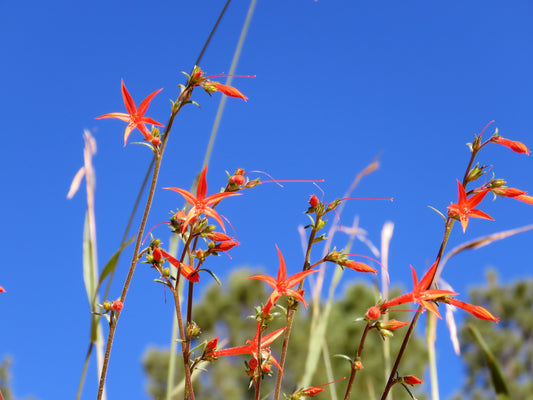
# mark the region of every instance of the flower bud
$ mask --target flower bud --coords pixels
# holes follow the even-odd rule
[[[163,258],[162,256],[161,249],[160,251],[159,247],[154,247],[152,251],[152,256],[154,261],[159,262]]]
[[[378,326],[382,329],[388,330],[390,331],[398,329],[409,324],[408,322],[399,321],[394,319],[393,319],[386,322],[380,322]]]
[[[356,360],[353,365],[353,366],[355,370],[360,370],[364,368],[362,362],[360,360]]]
[[[201,331],[197,324],[193,321],[191,321],[188,325],[186,329],[186,336],[190,341],[190,339],[198,337],[200,335]]]
[[[102,305],[102,308],[107,312],[111,311],[112,309],[112,303],[109,301],[104,301]]]
[[[381,317],[381,312],[379,308],[380,307],[372,306],[367,311],[365,315],[365,319],[368,321],[378,320],[377,319]]]
[[[245,179],[243,175],[232,175],[230,179],[231,182],[236,185],[241,186],[245,183]]]
[[[223,233],[219,232],[212,232],[205,235],[208,239],[218,242],[231,241],[235,239]]]
[[[313,194],[310,198],[309,203],[312,208],[316,208],[318,206],[319,202],[319,200],[317,196]]]
[[[117,300],[112,303],[111,308],[115,311],[121,311],[123,309],[124,305],[122,301],[121,300]]]
[[[485,167],[479,167],[479,165],[478,163],[475,167],[470,170],[467,176],[467,182],[472,182],[479,178],[480,177],[485,173],[484,170]]]
[[[231,240],[233,241],[225,241],[217,244],[212,250],[215,251],[219,251],[223,252],[228,251],[232,248],[240,244],[238,241],[237,241]]]
[[[404,383],[406,383],[410,385],[421,384],[423,383],[423,381],[416,377],[411,375],[407,375],[409,376],[405,376],[402,378]]]
[[[217,337],[213,339],[209,340],[206,346],[205,351],[212,351],[216,349],[218,342],[218,337]]]

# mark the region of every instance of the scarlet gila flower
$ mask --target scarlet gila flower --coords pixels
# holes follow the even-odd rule
[[[171,255],[162,249],[160,249],[162,255],[173,265],[180,271],[183,276],[188,280],[195,283],[199,282],[199,274],[190,266],[186,264],[182,263]]]
[[[297,273],[287,278],[286,267],[282,253],[276,245],[276,247],[278,252],[279,264],[278,274],[276,279],[267,275],[258,275],[250,277],[249,279],[256,279],[264,281],[274,289],[268,301],[263,310],[264,315],[268,314],[271,308],[282,295],[285,295],[293,297],[300,301],[307,307],[307,303],[303,297],[303,291],[297,291],[290,288],[299,283],[308,275],[319,271],[315,270],[308,270]]]
[[[516,188],[498,187],[500,188],[495,188],[490,190],[495,194],[499,196],[508,197],[514,198],[518,196],[525,195],[527,192],[521,190]]]
[[[202,214],[212,217],[217,221],[225,232],[224,224],[219,214],[210,206],[216,204],[224,198],[234,196],[241,195],[241,193],[228,193],[226,192],[216,193],[206,197],[207,189],[206,177],[207,169],[207,164],[203,170],[200,177],[197,188],[196,196],[184,189],[172,187],[166,187],[166,189],[172,190],[182,195],[185,199],[192,207],[189,211],[185,220],[181,226],[181,233],[185,233],[187,227],[192,220]]]
[[[464,232],[465,232],[468,224],[469,217],[481,218],[491,220],[495,220],[485,213],[474,208],[474,207],[478,205],[489,191],[489,188],[473,195],[468,199],[462,184],[457,179],[458,187],[458,202],[447,207],[449,216],[458,219],[461,223]]]
[[[301,390],[298,391],[291,396],[291,399],[298,399],[302,397],[313,397],[322,392],[325,390],[323,387],[337,382],[345,379],[345,377],[341,378],[331,382]]]
[[[514,141],[512,140],[506,139],[500,136],[493,136],[490,141],[500,144],[509,148],[515,152],[520,153],[524,153],[528,155],[529,155],[530,151],[524,144],[518,141]]]
[[[218,243],[212,250],[216,252],[226,252],[233,248],[234,247],[240,244],[238,241],[223,241],[225,242]]]
[[[437,260],[419,282],[418,281],[416,273],[413,267],[411,266],[414,284],[412,292],[400,296],[388,301],[381,305],[381,311],[384,312],[394,306],[411,302],[417,303],[440,318],[441,318],[440,314],[434,302],[435,299],[457,294],[457,293],[445,290],[435,289],[428,289],[435,273],[439,260]]]
[[[341,264],[344,266],[359,272],[368,272],[372,273],[377,274],[377,270],[371,267],[364,263],[360,262],[356,262],[352,260],[349,260]]]
[[[230,355],[251,354],[256,361],[258,358],[257,349],[258,351],[258,334],[257,330],[254,339],[246,341],[247,345],[214,351],[210,354],[215,358]],[[275,340],[284,332],[286,328],[281,328],[261,338],[261,350],[268,350],[268,346]],[[270,356],[270,361],[281,371],[283,370],[277,361],[273,356]]]
[[[412,375],[409,375],[407,376],[402,377],[402,381],[410,385],[421,384],[424,382],[418,378],[417,377]]]
[[[489,311],[482,307],[466,303],[449,297],[444,297],[446,298],[442,299],[443,302],[465,310],[465,311],[469,312],[476,317],[480,319],[493,321],[494,322],[498,322],[498,318],[494,317]]]
[[[379,324],[379,328],[388,330],[390,331],[395,330],[410,324],[407,322],[400,321],[393,319],[390,320],[386,322],[380,322]]]
[[[0,288],[0,293],[6,292],[6,291],[1,285]]]
[[[524,195],[520,195],[513,197],[513,198],[520,201],[533,205],[533,196],[531,196],[523,194]]]
[[[98,117],[95,119],[116,118],[129,123],[128,124],[125,130],[124,139],[124,146],[126,145],[129,135],[135,128],[139,129],[147,141],[151,142],[160,140],[158,138],[154,138],[151,133],[145,125],[146,124],[150,124],[158,126],[163,126],[162,124],[144,115],[153,97],[159,93],[162,89],[157,90],[152,93],[142,101],[138,109],[133,101],[122,80],[121,83],[121,88],[125,105],[128,113],[109,113]]]
[[[248,98],[242,94],[239,90],[231,86],[225,85],[218,82],[212,80],[212,78],[221,77],[227,77],[231,76],[240,77],[256,77],[254,76],[233,75],[221,74],[209,76],[205,76],[205,73],[197,66],[195,66],[191,75],[190,78],[194,86],[200,86],[209,94],[219,91],[224,94],[231,97],[241,98],[246,102]]]

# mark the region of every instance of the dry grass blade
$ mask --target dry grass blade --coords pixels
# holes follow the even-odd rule
[[[515,235],[521,233],[533,230],[533,224],[531,225],[527,225],[523,227],[513,229],[494,233],[462,244],[454,248],[444,256],[440,264],[439,269],[437,273],[435,278],[435,282],[438,282],[439,277],[442,270],[444,266],[450,258],[458,254],[463,251],[473,249],[471,250],[476,250],[492,243]]]

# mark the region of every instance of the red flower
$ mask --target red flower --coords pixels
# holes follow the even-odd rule
[[[341,264],[344,266],[359,272],[368,272],[372,273],[377,274],[377,270],[361,262],[357,262],[350,260],[349,260]]]
[[[533,196],[531,196],[523,194],[524,195],[519,195],[513,198],[520,201],[533,205]]]
[[[176,267],[185,278],[191,282],[195,283],[199,282],[199,274],[190,266],[181,262],[162,249],[160,249],[162,254],[170,263]]]
[[[435,304],[432,300],[446,296],[454,295],[458,293],[445,290],[435,289],[428,289],[429,286],[437,268],[439,260],[437,260],[431,267],[421,280],[422,281],[418,282],[416,273],[413,267],[411,266],[414,284],[412,292],[400,296],[388,301],[381,305],[381,310],[384,311],[394,306],[411,302],[417,303],[440,318],[441,317]]]
[[[501,188],[497,188],[491,189],[493,193],[499,196],[501,196],[515,198],[518,196],[524,195],[528,192],[523,191],[519,189],[515,188],[499,187]]]
[[[257,361],[258,357],[257,351],[258,347],[258,334],[257,330],[254,339],[246,341],[247,345],[214,351],[212,352],[212,356],[216,358],[217,357],[230,355],[251,354]],[[281,328],[267,335],[262,337],[261,342],[261,350],[264,350],[268,346],[276,339],[281,335],[286,328]],[[281,367],[275,358],[271,356],[270,361],[281,371]]]
[[[315,272],[319,272],[316,270],[308,270],[297,273],[287,278],[286,273],[286,266],[281,252],[277,246],[276,247],[278,252],[279,262],[279,267],[278,274],[276,279],[267,275],[258,275],[248,278],[251,279],[258,279],[264,281],[274,289],[268,301],[263,310],[264,315],[268,314],[271,308],[282,295],[292,296],[303,303],[306,308],[307,304],[302,295],[304,291],[297,291],[290,288],[296,285],[308,275]]]
[[[407,375],[409,376],[405,376],[402,378],[404,383],[406,383],[410,385],[421,384],[423,383],[423,381],[416,377],[411,375]]]
[[[206,92],[210,94],[214,92],[219,91],[228,96],[240,98],[247,101],[247,97],[243,95],[240,91],[235,88],[231,86],[225,85],[211,80],[211,78],[220,77],[236,76],[247,77],[256,77],[254,76],[231,75],[221,74],[210,76],[205,76],[205,73],[197,66],[195,66],[191,75],[190,80],[194,86],[201,86]]]
[[[205,235],[207,238],[213,241],[217,242],[230,241],[235,240],[234,238],[227,235],[223,233],[217,232],[210,232]]]
[[[442,301],[446,303],[460,308],[472,314],[476,317],[480,319],[493,321],[498,323],[498,318],[494,317],[489,311],[482,307],[463,302],[449,297],[445,297]]]
[[[218,243],[212,250],[216,252],[226,252],[238,245],[240,245],[240,242],[236,241],[223,241],[225,242]]]
[[[246,102],[248,98],[241,93],[240,91],[235,88],[234,87],[218,83],[219,82],[212,82],[208,81],[208,83],[213,84],[217,90],[228,96],[233,97],[242,98]]]
[[[125,147],[128,137],[133,129],[138,128],[144,136],[147,141],[151,141],[153,138],[151,132],[146,128],[145,124],[149,123],[150,124],[159,126],[163,126],[162,124],[144,115],[153,97],[163,89],[160,89],[152,93],[142,101],[138,109],[136,107],[122,80],[121,83],[121,88],[125,105],[128,112],[128,114],[122,113],[109,113],[98,117],[95,119],[116,118],[129,123],[125,130],[124,141],[124,145]]]
[[[212,217],[219,223],[225,232],[225,228],[222,220],[219,214],[210,206],[217,203],[224,198],[239,195],[242,193],[216,193],[206,197],[207,189],[206,179],[207,165],[203,168],[197,188],[196,196],[189,192],[183,189],[171,187],[163,188],[166,189],[172,190],[182,195],[189,204],[193,206],[189,211],[185,220],[181,226],[181,233],[185,232],[189,223],[195,218],[202,214]]]
[[[460,182],[457,180],[459,194],[458,203],[448,206],[449,212],[448,211],[449,216],[460,220],[464,233],[466,229],[469,217],[481,218],[491,220],[495,220],[483,212],[473,207],[477,206],[489,191],[489,188],[473,195],[468,200],[465,190]]]
[[[209,340],[206,346],[205,351],[212,351],[216,349],[218,342],[218,337],[217,337],[213,339]]]
[[[409,325],[409,323],[393,319],[386,322],[383,322],[379,323],[379,328],[386,329],[390,331],[398,329],[407,325]]]
[[[529,155],[530,151],[524,144],[518,141],[514,141],[512,140],[506,139],[500,136],[495,136],[491,138],[491,141],[500,144],[509,148],[515,152],[520,153],[524,153],[528,155]]]
[[[0,293],[6,292],[6,291],[1,285],[0,288]]]
[[[317,196],[313,194],[313,196],[312,194],[309,200],[309,203],[312,208],[316,208],[318,206],[319,202],[319,200]]]
[[[331,382],[330,382],[320,385],[312,387],[299,391],[294,395],[297,395],[292,397],[296,397],[298,395],[306,397],[313,397],[319,393],[325,390],[323,387],[337,382],[346,378],[344,377]]]

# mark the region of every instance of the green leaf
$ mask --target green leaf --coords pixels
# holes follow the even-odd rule
[[[467,327],[478,343],[484,353],[485,354],[490,373],[492,382],[494,386],[495,391],[498,397],[498,400],[502,400],[509,399],[509,392],[505,380],[504,376],[502,374],[499,366],[493,355],[477,328],[470,324]]]
[[[100,275],[98,285],[96,289],[97,291],[107,276],[115,270],[120,256],[123,250],[133,241],[134,237],[132,237],[126,242],[122,245],[118,251],[113,254],[106,264]]]
[[[446,218],[440,211],[435,208],[431,206],[428,206],[428,208],[429,208],[436,212],[437,214],[441,216],[444,221],[445,222],[446,222]]]
[[[93,245],[90,238],[89,227],[89,215],[87,212],[85,220],[83,235],[83,275],[85,287],[89,302],[92,309],[97,290],[95,279],[97,275],[95,261],[93,258]]]

